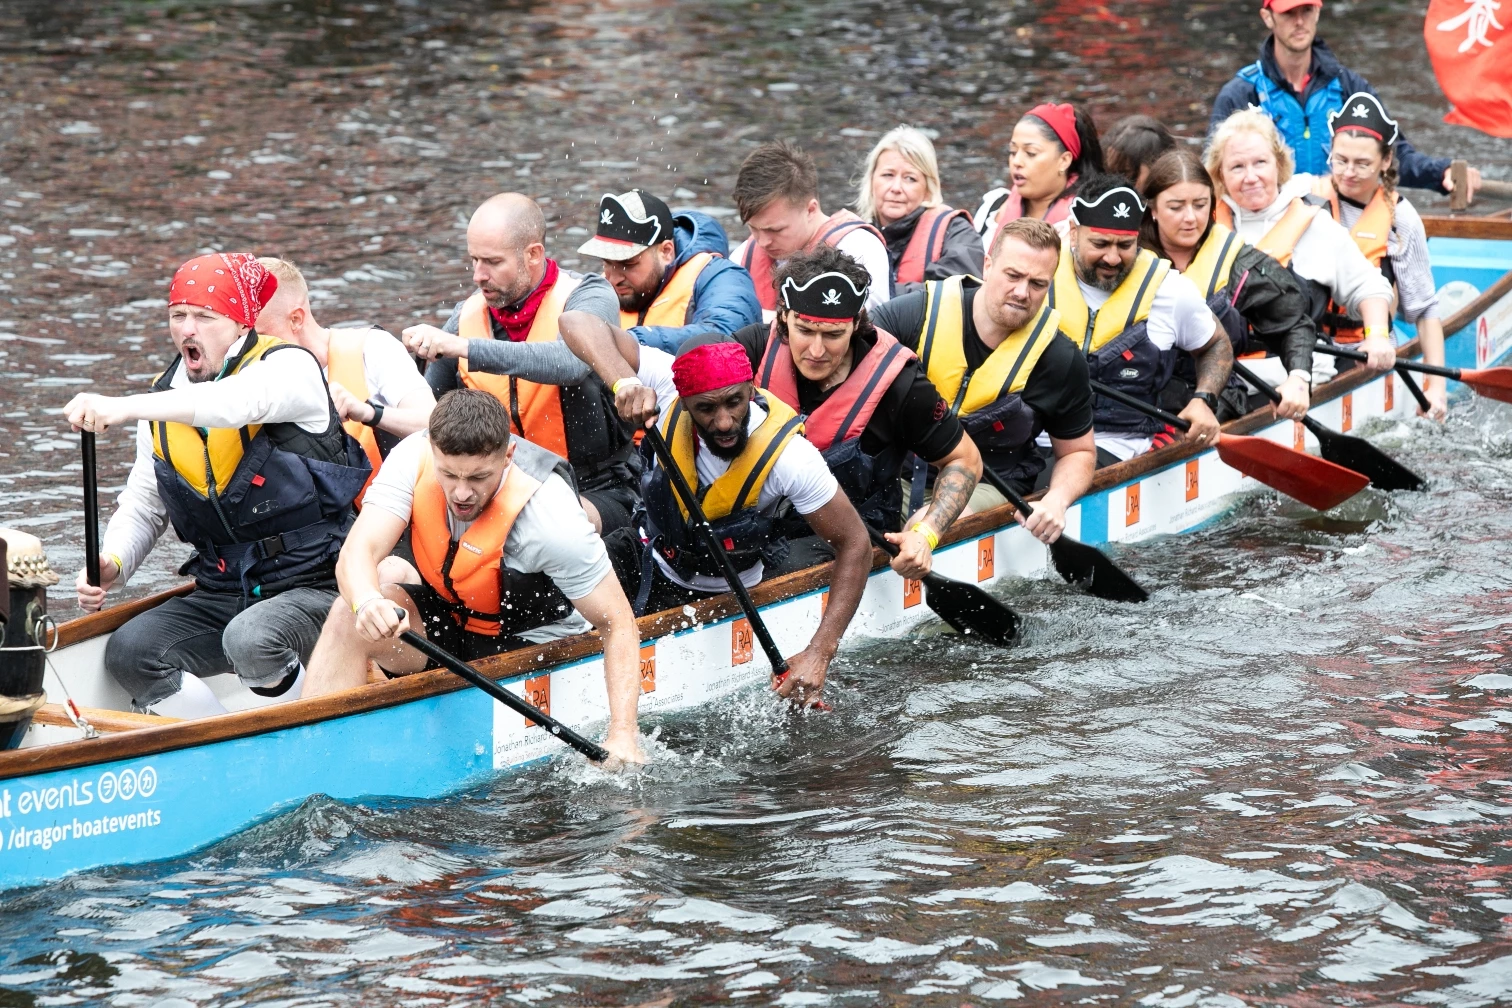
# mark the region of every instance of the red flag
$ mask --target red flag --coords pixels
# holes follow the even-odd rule
[[[1498,16],[1502,3],[1497,0],[1430,0],[1424,30],[1427,47],[1440,86],[1454,107],[1445,117],[1447,123],[1469,126],[1494,136],[1512,138],[1512,33]]]

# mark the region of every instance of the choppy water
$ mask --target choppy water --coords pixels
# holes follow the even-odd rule
[[[641,773],[612,779],[565,758],[445,802],[346,805],[322,798],[198,856],[162,866],[97,872],[0,899],[0,1005],[543,1003],[548,1005],[1097,1003],[1184,1006],[1363,1004],[1484,1005],[1512,1000],[1508,767],[1512,413],[1462,402],[1446,429],[1407,423],[1380,436],[1434,483],[1430,494],[1363,495],[1325,519],[1265,496],[1193,536],[1133,545],[1119,554],[1157,593],[1149,606],[1113,607],[1044,582],[1005,588],[1036,625],[1031,643],[1009,654],[942,637],[856,644],[838,662],[830,717],[788,717],[755,689],[719,707],[650,720],[656,759]],[[169,357],[160,301],[173,265],[204,248],[248,248],[291,256],[311,273],[323,322],[433,319],[466,291],[459,224],[481,196],[511,186],[550,202],[552,251],[568,266],[599,192],[640,185],[719,209],[746,148],[774,133],[799,137],[821,160],[826,206],[835,206],[875,134],[902,120],[937,128],[949,199],[967,207],[1000,178],[1002,141],[1022,108],[1046,95],[1094,101],[1101,120],[1147,110],[1199,133],[1216,87],[1253,52],[1251,5],[1150,3],[921,6],[881,3],[348,4],[326,1],[245,5],[13,3],[0,10],[0,522],[42,534],[60,570],[79,564],[77,463],[56,412],[74,390],[136,391]],[[1420,147],[1470,154],[1506,177],[1506,145],[1446,126],[1421,48],[1417,3],[1329,3],[1327,36],[1377,84]],[[132,592],[161,587],[184,552],[165,543]],[[121,483],[131,448],[119,434],[102,441],[106,485]]]

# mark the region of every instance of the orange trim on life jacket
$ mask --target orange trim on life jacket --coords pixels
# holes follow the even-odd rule
[[[1300,197],[1292,200],[1284,214],[1276,221],[1259,241],[1254,243],[1256,248],[1276,259],[1283,266],[1289,266],[1296,246],[1302,236],[1307,230],[1320,208],[1306,203]],[[1219,199],[1215,212],[1215,219],[1226,228],[1235,229],[1233,210],[1225,201]]]
[[[927,268],[940,258],[944,247],[946,235],[952,219],[958,216],[971,223],[971,215],[964,210],[957,210],[944,203],[925,210],[918,220],[893,278],[896,284],[925,282]]]
[[[909,360],[916,356],[888,333],[878,329],[876,342],[861,360],[853,363],[850,373],[819,407],[804,418],[805,437],[821,451],[860,435],[869,422],[881,399]],[[797,380],[799,375],[789,346],[779,339],[774,319],[759,370],[758,384],[796,411],[800,409]]]
[[[466,357],[458,359],[458,376],[466,387],[487,391],[501,401],[510,413],[511,430],[535,444],[564,458],[570,458],[558,386],[532,382],[510,376],[468,370]],[[527,337],[527,342],[549,342],[559,339],[558,323],[568,298],[580,282],[563,272],[540,305]],[[494,338],[487,304],[481,292],[474,292],[464,305],[459,320],[459,335],[468,340]]]
[[[754,237],[749,237],[744,244],[738,263],[751,274],[759,303],[767,311],[777,311],[778,303],[773,280],[776,264],[768,254],[760,248]],[[858,229],[869,231],[886,247],[886,242],[878,229],[849,210],[841,209],[820,223],[804,250],[810,250],[822,242],[836,247],[851,232]]]
[[[327,381],[339,384],[357,399],[365,401],[372,395],[366,379],[364,352],[366,331],[351,329],[332,329],[329,333],[329,342],[327,352]],[[362,498],[382,464],[383,460],[374,428],[353,420],[344,420],[342,426],[362,447],[372,467],[372,472],[358,497],[356,506],[360,509]]]
[[[1388,254],[1388,240],[1394,217],[1394,207],[1386,202],[1384,188],[1378,187],[1349,233],[1364,256],[1375,268],[1380,269]],[[1353,319],[1343,307],[1331,300],[1327,310],[1328,335],[1337,343],[1358,343],[1364,340],[1363,322]],[[1330,198],[1330,211],[1334,220],[1342,224],[1340,202],[1336,192]],[[1333,326],[1331,319],[1346,318],[1356,324]]]
[[[491,636],[499,636],[500,623],[472,615],[495,616],[501,612],[501,570],[507,538],[518,516],[542,483],[523,472],[519,465],[510,465],[497,492],[454,545],[451,538],[446,494],[434,474],[430,450],[424,451],[414,489],[410,529],[417,568],[428,585],[447,601],[468,611],[456,614],[466,631]]]
[[[1016,192],[1010,192],[1004,203],[998,210],[994,216],[990,230],[990,237],[984,248],[990,253],[998,233],[1004,223],[1025,217],[1022,200]],[[1069,218],[1073,194],[1068,192],[1052,201],[1042,219],[1047,223],[1056,224]],[[1076,184],[1077,176],[1073,174],[1068,177],[1066,185],[1068,189]]]
[[[637,326],[656,326],[679,327],[687,325],[697,279],[703,270],[715,259],[721,257],[709,252],[702,252],[693,256],[675,270],[649,306],[639,313],[620,310],[621,327],[627,329]]]

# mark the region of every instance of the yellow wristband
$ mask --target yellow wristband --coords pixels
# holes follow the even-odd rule
[[[113,553],[102,553],[103,557],[112,561],[117,566],[118,572],[123,570],[124,566],[119,556]]]
[[[612,393],[617,396],[623,387],[632,386],[637,386],[645,384],[637,377],[631,376],[616,380],[611,387]]]
[[[352,610],[354,615],[358,614],[362,608],[373,601],[386,599],[386,596],[380,593],[371,595],[359,603],[352,603]]]
[[[918,533],[924,536],[929,545],[930,549],[933,550],[939,545],[939,536],[932,527],[921,521],[912,526],[910,530]]]
[[[1377,337],[1386,338],[1390,336],[1391,331],[1390,327],[1384,326],[1366,326],[1363,331],[1364,338],[1368,339]]]

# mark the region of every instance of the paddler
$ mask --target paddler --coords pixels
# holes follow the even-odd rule
[[[1299,278],[1310,302],[1310,315],[1320,322],[1330,302],[1362,322],[1360,349],[1369,355],[1368,368],[1379,371],[1393,366],[1397,346],[1390,326],[1391,285],[1378,269],[1366,259],[1347,230],[1325,213],[1311,195],[1312,177],[1293,175],[1292,154],[1271,119],[1254,108],[1233,113],[1214,133],[1203,159],[1220,199],[1215,208],[1216,220],[1287,267]],[[1299,382],[1301,377],[1288,376],[1279,360],[1257,361],[1256,374],[1276,386]],[[1338,372],[1333,358],[1315,353],[1312,363],[1312,384],[1328,381]]]
[[[1267,357],[1286,371],[1279,385],[1282,401],[1275,411],[1280,418],[1299,419],[1308,412],[1316,327],[1309,312],[1309,301],[1295,276],[1275,259],[1239,238],[1227,227],[1213,220],[1216,198],[1212,179],[1196,153],[1183,146],[1169,151],[1154,162],[1142,190],[1148,208],[1141,232],[1141,245],[1170,262],[1202,293],[1230,340],[1235,357],[1257,355],[1263,359],[1245,362],[1259,368]],[[1224,423],[1271,401],[1258,392],[1247,392],[1241,380],[1234,377],[1220,395],[1215,416]],[[1188,354],[1177,357],[1176,378],[1189,389],[1195,384],[1195,369]]]
[[[1244,67],[1222,87],[1213,104],[1208,131],[1210,136],[1234,113],[1254,107],[1273,120],[1295,160],[1295,171],[1320,176],[1327,173],[1330,141],[1329,115],[1343,109],[1346,96],[1359,92],[1377,93],[1361,75],[1343,66],[1317,33],[1323,4],[1321,0],[1263,0],[1258,14],[1270,34],[1261,43],[1258,61]],[[1449,158],[1429,158],[1399,135],[1394,148],[1402,186],[1448,193],[1453,189]],[[1482,180],[1478,169],[1470,168],[1468,199],[1472,199]]]
[[[829,216],[820,209],[817,167],[811,157],[800,148],[784,141],[763,143],[745,158],[738,171],[733,196],[742,222],[750,229],[750,236],[735,249],[731,258],[750,272],[765,322],[774,317],[779,302],[773,280],[776,266],[795,253],[823,243],[836,247],[861,263],[871,277],[868,296],[869,308],[885,302],[891,294],[891,268],[885,238],[871,223],[844,208]]]
[[[1399,130],[1375,95],[1360,91],[1347,99],[1342,109],[1329,118],[1333,134],[1329,165],[1331,174],[1315,184],[1314,193],[1328,199],[1332,218],[1346,228],[1364,255],[1392,282],[1397,294],[1397,314],[1415,327],[1424,363],[1444,366],[1444,334],[1424,225],[1414,205],[1396,192],[1397,172],[1394,153]],[[1340,343],[1359,342],[1362,325],[1359,319],[1335,310],[1324,316],[1323,334]],[[1430,404],[1429,416],[1441,422],[1447,414],[1446,380],[1439,376],[1423,376],[1423,391]]]
[[[985,194],[972,222],[986,249],[993,247],[997,229],[1006,222],[1028,216],[1056,225],[1067,219],[1074,188],[1081,177],[1104,170],[1104,154],[1094,121],[1089,113],[1066,103],[1043,103],[1031,109],[1017,122],[1010,138],[1008,168],[1010,187],[996,188]]]
[[[602,633],[610,722],[605,748],[621,760],[640,761],[636,708],[640,686],[638,632],[630,606],[614,574],[603,544],[577,500],[571,467],[561,458],[511,433],[511,419],[495,396],[467,388],[446,393],[431,413],[429,427],[398,444],[373,482],[336,567],[342,596],[327,607],[328,616],[312,661],[308,696],[364,686],[370,660],[393,678],[426,669],[427,659],[395,638],[411,628],[465,662],[595,629]],[[389,555],[407,528],[411,533],[415,563]]]
[[[853,259],[836,249],[822,246],[790,257],[775,273],[781,306],[773,323],[742,328],[732,339],[744,349],[755,374],[757,386],[804,417],[804,437],[817,448],[862,518],[901,547],[891,566],[903,576],[918,579],[930,571],[933,547],[966,506],[981,476],[981,456],[910,350],[871,323],[865,305],[869,275]],[[938,471],[929,511],[900,533],[902,498],[898,476],[910,454],[925,460]]]
[[[639,472],[630,434],[618,421],[609,390],[590,373],[583,377],[579,362],[559,342],[559,319],[565,311],[582,311],[617,326],[621,313],[614,289],[604,277],[563,270],[545,252],[545,219],[537,203],[519,192],[494,195],[477,208],[467,227],[467,246],[476,290],[456,307],[443,328],[418,324],[402,331],[406,348],[430,362],[425,375],[437,397],[457,387],[477,388],[494,394],[507,408],[513,432],[566,459],[573,468],[580,504],[601,533],[629,525]]]
[[[618,195],[606,194],[599,201],[594,236],[578,248],[578,253],[603,259],[603,275],[614,288],[620,311],[619,325],[633,333],[641,343],[671,352],[692,336],[710,333],[729,334],[761,319],[761,310],[749,273],[728,258],[729,246],[724,230],[712,216],[692,210],[672,211],[660,198],[638,189]]]
[[[105,671],[127,692],[135,709],[176,718],[198,718],[227,711],[201,677],[234,671],[245,686],[264,697],[298,698],[307,662],[335,593],[335,560],[352,521],[354,500],[371,472],[360,446],[345,432],[315,357],[303,348],[254,331],[254,322],[277,288],[277,279],[249,253],[219,253],[191,259],[176,271],[169,291],[168,326],[178,355],[145,394],[117,397],[80,393],[64,411],[75,430],[96,431],[137,420],[136,458],[103,537],[99,587],[90,587],[82,570],[77,581],[78,604],[87,611],[99,610],[109,589],[130,578],[169,526],[196,550],[186,569],[195,575],[195,588],[131,618],[111,635],[105,651]]]
[[[780,694],[808,702],[816,701],[843,633],[855,613],[869,573],[872,550],[865,527],[817,449],[803,437],[803,419],[779,397],[757,389],[747,353],[737,343],[695,340],[676,357],[639,344],[627,333],[578,315],[564,330],[564,339],[616,392],[616,405],[626,422],[641,427],[656,419],[688,484],[702,495],[702,507],[747,588],[768,577],[806,568],[834,558],[827,605],[808,646],[789,659],[789,673],[771,684]],[[729,591],[719,564],[689,524],[679,496],[659,464],[649,464],[643,483],[645,523],[640,535],[620,532],[610,545],[623,578],[638,584],[636,611],[656,612]],[[793,542],[784,537],[785,514],[790,510],[803,518],[812,534]]]
[[[1057,332],[1057,314],[1045,304],[1059,258],[1061,241],[1052,225],[1031,217],[1004,223],[986,255],[982,280],[964,276],[926,283],[924,291],[897,298],[870,314],[875,325],[918,354],[927,377],[964,424],[988,467],[1020,493],[1030,492],[1047,464],[1035,450],[1036,434],[1047,433],[1057,462],[1043,498],[1033,504],[1033,515],[1018,518],[1040,540],[1053,543],[1064,529],[1066,511],[1090,486],[1095,460],[1091,398],[1085,358]],[[1006,497],[983,481],[969,499],[973,512],[1006,505]],[[906,510],[911,514],[924,505],[927,467],[915,466]]]
[[[265,257],[258,260],[279,282],[275,293],[256,319],[257,332],[306,348],[321,365],[333,401],[348,433],[360,442],[375,473],[390,449],[402,438],[424,428],[436,398],[398,339],[379,328],[324,328],[316,321],[311,307],[307,281],[297,266],[283,259]]]
[[[1086,354],[1091,379],[1155,405],[1173,373],[1178,350],[1192,355],[1196,385],[1177,413],[1192,426],[1179,438],[1203,447],[1214,443],[1218,434],[1217,397],[1228,381],[1233,359],[1232,346],[1200,291],[1168,262],[1139,247],[1139,230],[1146,208],[1128,180],[1115,174],[1084,177],[1072,204],[1069,229],[1048,301],[1059,314],[1059,329]],[[1099,467],[1126,460],[1169,442],[1177,435],[1166,430],[1164,423],[1121,403],[1098,396],[1093,402]]]
[[[869,153],[858,187],[856,205],[858,214],[878,227],[887,245],[891,271],[893,297],[922,289],[923,282],[958,275],[978,275],[982,269],[983,249],[967,211],[955,209],[943,202],[940,174],[935,149],[928,135],[917,129],[901,125],[884,135]]]

